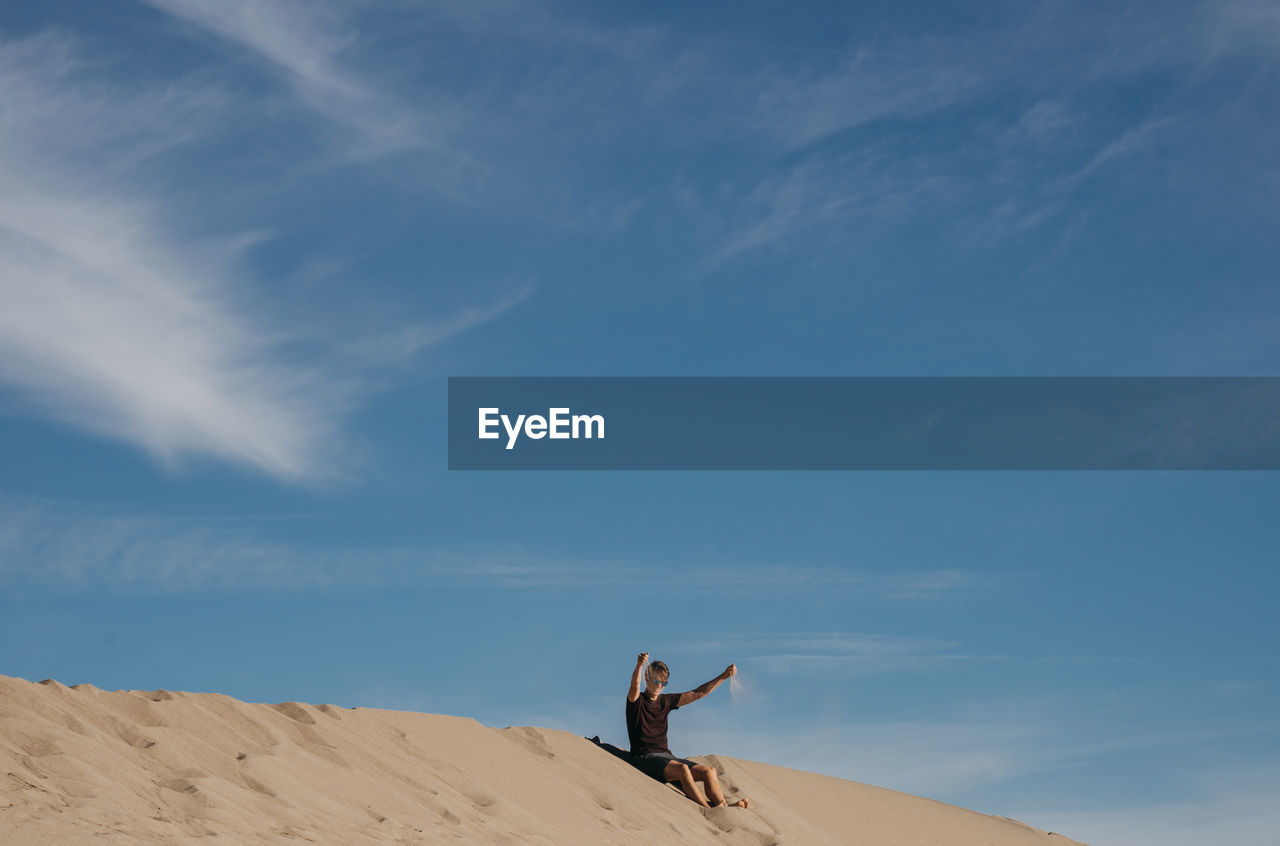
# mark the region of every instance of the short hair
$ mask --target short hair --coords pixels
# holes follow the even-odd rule
[[[645,673],[646,682],[652,682],[660,674],[669,679],[670,675],[669,669],[665,663],[661,661],[653,661],[647,667]]]

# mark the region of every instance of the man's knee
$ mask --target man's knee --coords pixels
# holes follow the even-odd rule
[[[716,777],[716,772],[714,768],[704,764],[697,764],[692,769],[692,774],[700,780],[705,780]]]
[[[667,764],[663,774],[665,779],[669,781],[679,781],[691,778],[690,768],[682,762],[673,760]]]

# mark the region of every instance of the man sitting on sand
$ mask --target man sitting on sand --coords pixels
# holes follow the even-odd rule
[[[720,675],[691,691],[680,693],[662,693],[669,680],[669,669],[662,661],[656,661],[646,667],[648,652],[639,655],[631,678],[626,707],[626,717],[632,764],[653,778],[663,782],[679,782],[686,796],[703,807],[722,807],[728,805],[719,784],[717,773],[713,767],[678,758],[669,750],[667,738],[668,716],[671,711],[703,698],[736,673],[736,666],[731,664]],[[704,783],[707,797],[703,798],[695,784],[696,780]],[[748,800],[744,798],[732,804],[737,807],[748,808]],[[641,689],[642,672],[645,680],[645,688]]]

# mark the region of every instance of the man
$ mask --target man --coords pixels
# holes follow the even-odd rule
[[[648,652],[638,655],[628,691],[626,717],[632,763],[640,770],[661,782],[679,782],[686,796],[703,807],[722,807],[727,805],[714,768],[685,759],[676,758],[668,747],[667,734],[668,716],[671,711],[703,698],[736,673],[736,666],[731,664],[718,676],[693,690],[677,694],[662,692],[669,680],[669,669],[662,661],[656,661],[647,666]],[[704,783],[707,797],[703,798],[695,785],[699,781]],[[737,807],[748,808],[748,800],[744,798],[732,804]],[[646,685],[641,689],[642,673]]]

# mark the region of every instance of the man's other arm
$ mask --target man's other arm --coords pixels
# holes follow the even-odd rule
[[[639,698],[641,687],[641,678],[645,665],[648,660],[648,652],[638,654],[636,665],[631,678],[630,685],[627,698],[629,702],[634,702]]]
[[[713,691],[724,681],[736,673],[736,665],[730,664],[720,675],[691,691],[680,693],[676,707],[682,707],[704,697]]]

